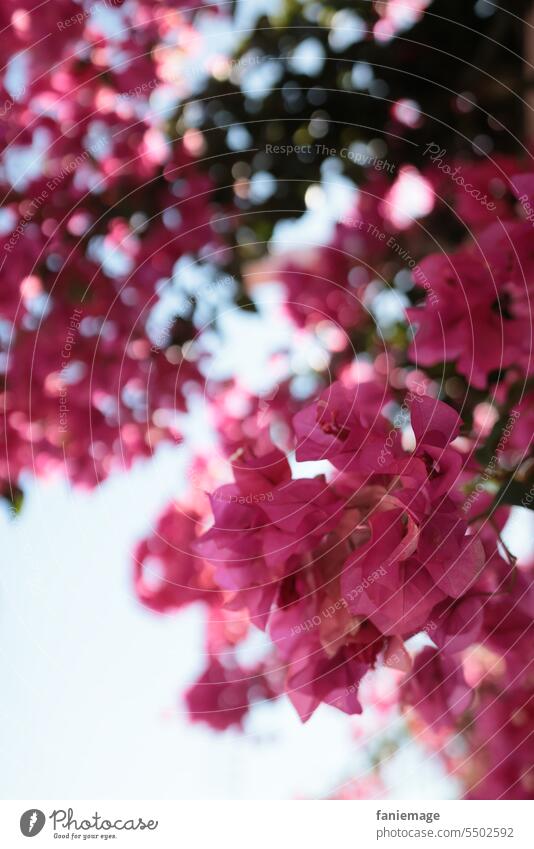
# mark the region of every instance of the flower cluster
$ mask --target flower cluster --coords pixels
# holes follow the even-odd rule
[[[130,91],[162,88],[160,54],[151,51],[163,36],[174,34],[180,45],[177,54],[187,56],[190,22],[173,10],[151,8],[151,4],[108,3],[107,15],[116,17],[116,28],[102,27],[96,8],[68,1],[40,7],[35,16],[25,3],[14,4],[10,22],[3,34],[3,60],[34,43],[14,91],[4,93],[6,113],[1,125],[3,145],[0,175],[2,194],[0,293],[3,449],[0,458],[1,491],[13,491],[23,470],[43,474],[62,469],[75,484],[95,485],[114,468],[127,467],[136,457],[150,455],[162,439],[176,440],[180,435],[163,421],[162,411],[185,410],[184,384],[201,379],[195,363],[183,357],[183,347],[197,331],[187,314],[171,313],[161,332],[150,328],[154,311],[173,280],[175,265],[180,258],[215,251],[219,241],[213,229],[212,187],[208,176],[199,173],[183,141],[168,134],[163,115]]]
[[[283,687],[304,720],[324,701],[352,714],[359,711],[358,683],[380,658],[387,664],[406,671],[411,663],[404,642],[439,616],[449,641],[461,640],[472,598],[478,598],[485,568],[492,556],[491,541],[468,527],[460,512],[457,491],[464,459],[452,444],[458,435],[461,420],[452,408],[426,395],[411,402],[412,450],[402,444],[407,434],[399,434],[385,463],[379,462],[389,429],[379,388],[368,384],[351,386],[339,382],[328,388],[315,403],[299,412],[293,419],[297,461],[327,461],[334,470],[331,477],[293,478],[285,455],[274,447],[261,455],[245,451],[233,465],[235,482],[217,489],[211,497],[214,525],[197,541],[195,549],[214,566],[214,580],[226,594],[226,605],[234,609],[245,608],[252,623],[267,631],[275,648],[279,675],[283,672]]]
[[[534,192],[534,176],[530,174],[516,174],[507,180],[508,197],[513,201],[514,195],[520,202],[502,207],[503,218],[487,221],[475,231],[473,240],[454,253],[439,253],[427,257],[420,262],[421,271],[431,281],[436,297],[434,301],[428,296],[423,306],[408,310],[408,317],[417,329],[409,354],[420,367],[429,367],[445,362],[453,362],[458,372],[475,388],[484,389],[491,383],[507,378],[523,379],[532,375],[533,363],[530,327],[534,253],[532,247],[532,221],[527,219]]]

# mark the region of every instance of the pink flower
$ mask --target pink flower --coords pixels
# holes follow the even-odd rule
[[[160,518],[153,534],[139,543],[134,554],[134,579],[135,589],[140,601],[148,607],[158,612],[166,612],[178,609],[197,600],[212,605],[220,602],[220,594],[213,582],[211,569],[192,549],[199,529],[200,517],[173,503]]]
[[[457,659],[430,648],[425,648],[416,658],[413,670],[403,685],[402,694],[404,701],[418,711],[432,728],[439,728],[444,725],[454,725],[456,720],[469,708],[473,693],[465,681],[461,667]]]
[[[238,666],[226,667],[215,657],[211,657],[205,671],[184,695],[191,722],[204,722],[216,730],[221,731],[233,726],[241,727],[250,707],[251,699],[265,697],[269,694],[264,677],[255,670],[246,671]]]
[[[453,361],[458,372],[477,388],[486,388],[491,375],[493,380],[507,369],[529,376],[533,370],[529,336],[529,306],[532,296],[531,285],[534,269],[534,253],[532,249],[532,226],[530,221],[512,220],[490,224],[478,237],[476,245],[464,248],[451,255],[432,255],[419,264],[418,278],[428,281],[425,306],[408,309],[407,314],[417,331],[409,352],[411,358],[422,366],[432,366]],[[531,184],[523,177],[511,179],[522,186]]]

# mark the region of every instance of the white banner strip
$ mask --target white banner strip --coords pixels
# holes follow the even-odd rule
[[[414,849],[485,847],[513,849],[532,849],[534,842],[532,823],[534,802],[454,801],[296,801],[292,802],[188,801],[53,801],[25,800],[0,802],[0,845],[11,848],[16,846],[57,847],[69,841],[82,845],[178,847],[208,849],[326,849],[338,846],[344,849],[367,849],[372,846]]]

